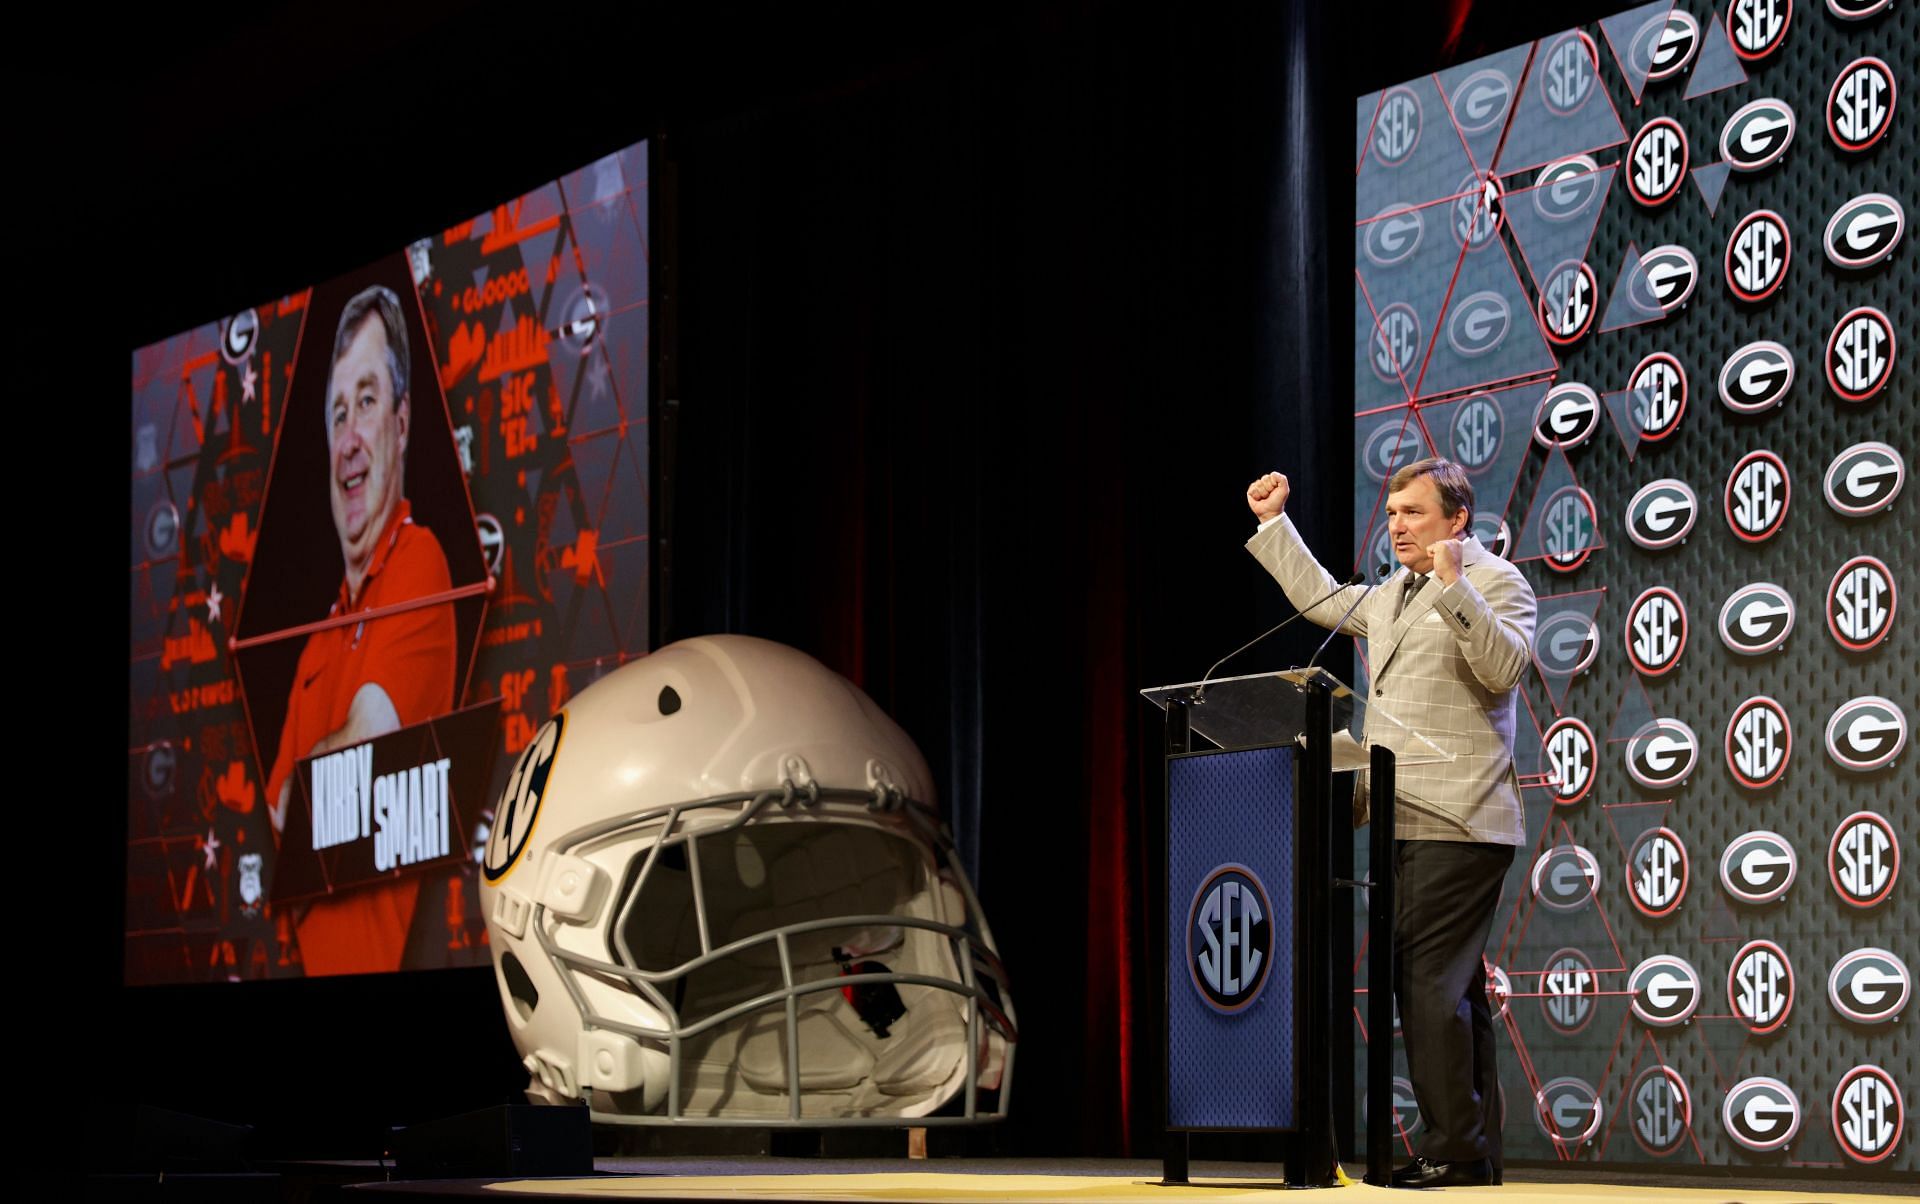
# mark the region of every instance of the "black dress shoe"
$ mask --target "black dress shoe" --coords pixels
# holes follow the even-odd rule
[[[1495,1184],[1495,1172],[1489,1159],[1447,1163],[1417,1157],[1414,1162],[1394,1173],[1392,1183],[1394,1187],[1418,1189],[1464,1186],[1489,1186]]]

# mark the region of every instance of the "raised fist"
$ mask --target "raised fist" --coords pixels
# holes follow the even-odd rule
[[[1250,508],[1259,521],[1264,522],[1283,513],[1290,489],[1287,477],[1275,471],[1257,479],[1248,486],[1246,497]]]

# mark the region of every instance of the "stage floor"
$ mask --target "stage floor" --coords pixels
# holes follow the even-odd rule
[[[1025,1204],[1050,1200],[1078,1204],[1175,1204],[1184,1200],[1220,1204],[1270,1200],[1285,1186],[1275,1165],[1195,1163],[1193,1184],[1181,1188],[1158,1185],[1159,1164],[1135,1160],[956,1159],[913,1162],[891,1159],[856,1162],[743,1157],[722,1159],[599,1159],[600,1175],[588,1178],[403,1182],[365,1185],[357,1190],[381,1193],[534,1201],[585,1200],[788,1202],[927,1202],[931,1204]],[[1510,1170],[1502,1188],[1445,1189],[1444,1198],[1466,1204],[1737,1204],[1883,1204],[1890,1197],[1915,1195],[1912,1185],[1884,1182],[1849,1182],[1838,1170],[1830,1181],[1783,1184],[1776,1180],[1600,1175],[1571,1170]],[[1356,1182],[1333,1192],[1341,1201],[1409,1200],[1410,1194]]]

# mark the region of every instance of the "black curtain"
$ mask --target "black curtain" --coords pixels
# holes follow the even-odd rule
[[[1159,940],[1152,928],[1161,826],[1158,717],[1135,691],[1154,682],[1189,680],[1281,612],[1277,593],[1238,546],[1252,528],[1242,495],[1247,479],[1273,466],[1293,474],[1306,521],[1343,558],[1347,421],[1329,330],[1329,190],[1351,192],[1324,145],[1347,113],[1326,105],[1317,7],[1303,2],[1256,13],[1145,15],[1114,7],[1091,19],[1054,9],[973,30],[919,69],[684,133],[668,148],[679,173],[680,373],[669,639],[724,629],[802,646],[864,686],[923,746],[1012,975],[1023,1035],[1010,1141],[1032,1151],[1145,1149],[1158,1117]],[[1282,639],[1248,663],[1286,664],[1313,645]]]

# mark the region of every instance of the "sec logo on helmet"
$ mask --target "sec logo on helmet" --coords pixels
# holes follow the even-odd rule
[[[1779,781],[1790,759],[1792,742],[1791,727],[1784,707],[1772,697],[1757,694],[1741,703],[1730,718],[1725,736],[1724,748],[1730,772],[1740,785],[1751,790],[1765,789]]]
[[[1851,952],[1836,962],[1829,976],[1829,999],[1834,1009],[1856,1024],[1873,1025],[1889,1023],[1897,1019],[1909,1000],[1912,987],[1912,976],[1905,963],[1893,953],[1880,948],[1861,948]]]
[[[1638,490],[1630,500],[1625,517],[1625,526],[1630,539],[1640,547],[1655,551],[1668,549],[1684,541],[1693,528],[1699,512],[1698,499],[1691,487],[1678,478],[1666,478],[1651,482]]]
[[[1843,1076],[1836,1087],[1832,1104],[1832,1126],[1836,1141],[1849,1158],[1865,1166],[1884,1162],[1898,1148],[1904,1129],[1904,1097],[1889,1072],[1878,1066],[1863,1063],[1854,1067]]]
[[[1725,1095],[1722,1110],[1722,1122],[1730,1138],[1747,1150],[1764,1153],[1783,1148],[1797,1135],[1802,1119],[1799,1101],[1785,1083],[1771,1077],[1755,1076],[1737,1082]]]
[[[1897,85],[1888,63],[1876,57],[1866,56],[1854,60],[1841,69],[1831,86],[1826,106],[1827,128],[1832,142],[1843,151],[1857,153],[1870,149],[1882,139],[1891,127],[1897,100]]]
[[[1736,590],[1722,607],[1718,623],[1721,639],[1729,650],[1747,656],[1761,655],[1780,647],[1791,633],[1796,615],[1793,599],[1784,589],[1773,583],[1755,582]]]
[[[1830,842],[1828,861],[1831,885],[1844,904],[1863,910],[1877,906],[1891,895],[1900,868],[1900,848],[1890,823],[1878,814],[1862,811],[1841,820]]]
[[[1777,833],[1756,830],[1745,833],[1731,841],[1721,857],[1719,872],[1722,884],[1728,893],[1741,902],[1756,905],[1771,903],[1784,896],[1797,876],[1797,856],[1792,845]]]
[[[1786,277],[1791,259],[1791,237],[1785,220],[1773,210],[1759,209],[1744,216],[1729,237],[1723,260],[1725,278],[1737,299],[1751,304],[1765,301],[1779,290]]]
[[[1658,955],[1641,961],[1630,974],[1627,987],[1632,996],[1631,1011],[1641,1022],[1652,1027],[1673,1027],[1683,1024],[1694,1014],[1703,996],[1700,976],[1690,963],[1676,956]]]
[[[1796,131],[1796,120],[1792,108],[1779,98],[1762,98],[1748,103],[1733,114],[1723,128],[1719,142],[1721,159],[1736,171],[1749,173],[1761,171],[1783,159]]]
[[[1866,440],[1844,450],[1831,462],[1824,479],[1824,492],[1829,504],[1836,512],[1849,517],[1869,516],[1887,508],[1899,496],[1907,469],[1899,451],[1884,443]]]

